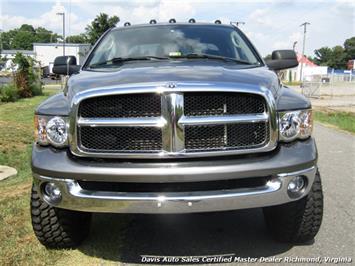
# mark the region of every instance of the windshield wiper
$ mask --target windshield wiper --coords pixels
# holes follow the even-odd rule
[[[221,60],[229,62],[235,62],[240,64],[253,65],[257,64],[258,63],[253,63],[246,61],[233,58],[220,56],[207,54],[201,53],[189,53],[191,54],[186,54],[170,57],[173,58],[178,58],[197,59],[210,59]]]
[[[88,67],[92,68],[96,68],[95,67],[107,65],[120,63],[129,61],[133,61],[150,60],[165,60],[169,59],[168,57],[150,56],[143,56],[139,57],[119,57],[113,58],[109,60],[93,64]]]

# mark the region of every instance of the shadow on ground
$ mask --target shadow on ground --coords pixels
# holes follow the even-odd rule
[[[192,256],[211,255],[234,254],[241,257],[266,257],[280,254],[290,249],[291,245],[279,243],[273,240],[266,229],[261,209],[253,209],[231,212],[178,215],[145,215],[95,214],[93,219],[91,235],[78,250],[90,256],[127,263],[141,263],[141,255],[174,256]]]

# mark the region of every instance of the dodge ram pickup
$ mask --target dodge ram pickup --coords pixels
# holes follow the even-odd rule
[[[312,113],[310,101],[281,84],[278,72],[299,65],[293,50],[274,50],[270,61],[264,61],[253,45],[241,30],[233,24],[211,23],[198,23],[192,19],[187,23],[178,23],[173,19],[166,23],[158,23],[154,20],[144,25],[132,25],[128,23],[121,27],[109,29],[96,43],[81,66],[77,65],[75,56],[56,57],[53,69],[54,73],[68,76],[64,90],[43,102],[35,111],[35,140],[32,153],[33,184],[31,198],[32,225],[36,236],[43,245],[50,248],[68,248],[78,246],[89,233],[91,215],[95,212],[160,214],[228,211],[249,208],[262,208],[270,232],[277,240],[289,242],[306,242],[312,240],[320,228],[323,210],[323,197],[320,176],[317,165],[317,149],[312,133]]]

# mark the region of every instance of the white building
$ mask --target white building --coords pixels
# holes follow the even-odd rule
[[[17,53],[20,53],[26,56],[28,56],[34,58],[35,58],[35,54],[34,51],[30,50],[1,50],[1,51],[0,55],[2,59],[6,59],[4,64],[0,67],[1,70],[14,71],[17,69],[17,66],[13,64],[13,60]]]
[[[1,50],[0,56],[3,58],[9,59],[13,59],[18,52],[23,54],[24,55],[29,56],[33,58],[35,57],[35,55],[34,51],[30,50]]]
[[[12,60],[18,52],[22,53],[23,55],[32,57],[38,62],[41,67],[48,67],[50,72],[51,72],[55,58],[63,55],[63,47],[62,43],[33,43],[33,51],[29,50],[2,50],[0,56],[7,59],[4,68],[8,70],[14,70]],[[77,60],[77,64],[81,65],[91,48],[91,44],[83,44],[65,43],[65,55],[70,55],[75,56]]]
[[[63,47],[62,43],[33,43],[33,51],[35,55],[35,59],[40,62],[41,67],[50,66],[53,64],[54,60],[57,56],[63,56]],[[91,47],[90,44],[83,44],[65,43],[65,55],[71,55],[75,56],[77,60],[77,64],[82,64]]]
[[[328,68],[327,66],[319,66],[314,63],[307,58],[306,56],[302,56],[301,54],[297,54],[297,59],[299,63],[300,64],[296,67],[291,69],[284,70],[282,74],[282,80],[291,82],[292,81],[298,81],[299,83],[301,76],[301,64],[303,64],[303,80],[306,81],[320,81],[322,77],[323,77],[327,76]]]

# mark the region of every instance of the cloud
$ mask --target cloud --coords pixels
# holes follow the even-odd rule
[[[70,31],[77,33],[82,32],[86,25],[88,21],[84,21],[76,14],[71,12],[69,17],[69,11],[58,1],[53,4],[49,11],[44,13],[39,16],[34,18],[30,18],[22,16],[18,16],[2,15],[0,18],[0,24],[3,30],[7,30],[20,27],[23,24],[30,24],[36,27],[44,27],[55,32],[62,33],[62,17],[56,14],[59,12],[65,12],[66,16],[66,25],[69,25],[70,20]],[[68,27],[67,29],[66,29],[68,34]]]
[[[282,41],[277,41],[273,43],[272,48],[276,50],[279,49],[291,49],[293,46],[296,41],[296,47],[295,45],[296,51],[301,51],[302,47],[302,34],[299,32],[293,32],[286,38]]]
[[[120,1],[104,3],[103,4],[99,11],[98,10],[97,3],[91,2],[83,4],[81,1],[73,3],[77,6],[85,9],[85,11],[93,16],[96,16],[98,12],[102,12],[106,13],[109,15],[118,15],[122,24],[127,21],[137,24],[138,23],[146,23],[153,19],[160,21],[167,21],[172,18],[185,21],[192,16],[196,14],[196,9],[194,5],[195,2],[191,2],[174,0],[148,0],[146,1]]]
[[[254,22],[263,26],[267,26],[270,27],[273,25],[269,10],[267,9],[257,9],[251,13],[248,18],[250,20]]]
[[[36,27],[42,26],[60,34],[62,30],[61,17],[55,14],[59,11],[65,11],[66,17],[67,33],[76,34],[84,32],[86,26],[101,12],[119,16],[121,20],[119,25],[123,25],[124,22],[129,21],[133,24],[146,23],[153,18],[159,21],[168,21],[171,17],[181,21],[186,21],[193,16],[198,21],[213,21],[220,18],[224,23],[237,20],[246,22],[241,28],[253,42],[262,55],[270,54],[273,49],[291,48],[294,41],[298,42],[296,47],[299,51],[302,45],[303,31],[300,24],[306,21],[312,23],[308,28],[306,46],[306,54],[312,54],[314,49],[324,46],[332,46],[343,43],[345,39],[354,36],[354,18],[355,4],[354,0],[319,1],[261,0],[234,0],[207,1],[195,0],[189,1],[183,0],[71,0],[71,8],[68,0],[53,2],[33,0],[33,9],[23,13],[18,7],[23,0],[13,0],[2,6],[10,6],[14,10],[12,14],[3,8],[0,20],[0,28],[6,30],[19,27],[25,23],[31,24]],[[36,10],[40,4],[42,11],[45,6],[48,10],[41,14]]]

